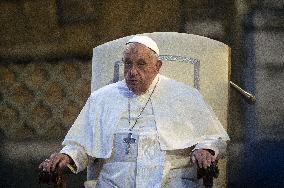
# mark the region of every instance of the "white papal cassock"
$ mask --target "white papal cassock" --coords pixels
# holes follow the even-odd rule
[[[201,187],[196,177],[196,165],[191,164],[190,155],[193,149],[201,148],[214,150],[216,155],[225,151],[226,142],[229,138],[226,132],[214,114],[211,108],[206,104],[197,90],[187,85],[170,79],[161,75],[157,75],[147,92],[145,94],[138,96],[128,89],[124,80],[104,87],[92,93],[80,114],[66,136],[63,142],[64,148],[60,151],[69,155],[74,160],[78,173],[87,167],[89,157],[104,159],[103,164],[96,187],[154,188],[157,187]],[[137,140],[131,145],[129,154],[126,153],[127,145],[123,139],[126,138],[129,132],[129,116],[130,118],[130,126],[133,125],[137,117],[146,103],[154,88],[155,89],[145,109],[141,115],[133,129],[133,137]]]

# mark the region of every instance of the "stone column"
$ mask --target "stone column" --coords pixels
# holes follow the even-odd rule
[[[284,138],[284,72],[284,61],[283,56],[284,42],[284,23],[283,21],[284,1],[271,1],[265,0],[263,1],[258,1],[254,7],[250,9],[246,17],[245,28],[245,41],[246,63],[244,75],[246,87],[255,93],[257,100],[256,105],[245,105],[245,150],[244,171],[245,175],[243,183],[254,187],[279,187],[283,186],[283,174],[279,173],[281,170],[280,166],[284,163],[284,154],[283,150]]]

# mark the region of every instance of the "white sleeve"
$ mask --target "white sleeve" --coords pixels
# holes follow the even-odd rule
[[[218,158],[222,158],[225,154],[226,152],[226,148],[227,144],[226,141],[225,141],[221,139],[206,139],[206,140],[202,142],[197,144],[194,149],[194,150],[199,149],[209,149],[214,151],[215,152],[215,156],[218,156]]]
[[[77,173],[84,170],[87,166],[89,162],[87,153],[86,152],[83,147],[82,147],[78,145],[74,144],[72,145],[68,145],[64,146],[60,153],[63,153],[69,155],[73,160],[76,166],[75,174],[76,173]]]

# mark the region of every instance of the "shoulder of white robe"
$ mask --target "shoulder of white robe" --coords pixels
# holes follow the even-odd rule
[[[189,95],[187,94],[193,95],[197,95],[197,94],[201,96],[201,95],[198,90],[191,86],[186,84],[167,77],[162,75],[160,75],[160,78],[157,89],[156,97],[159,97],[159,95],[163,95],[165,97],[171,97],[171,99],[174,99],[175,97],[179,97],[182,95]]]
[[[107,96],[109,94],[113,94],[118,91],[120,87],[123,88],[125,87],[125,82],[121,81],[117,81],[119,82],[109,84],[94,91],[90,94],[90,96],[91,98],[96,97],[100,97]]]

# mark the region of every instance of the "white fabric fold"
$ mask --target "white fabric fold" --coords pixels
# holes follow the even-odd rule
[[[154,110],[156,123],[160,146],[162,150],[174,150],[187,148],[210,139],[220,139],[224,141],[229,140],[229,137],[210,107],[204,101],[198,91],[190,86],[184,84],[170,79],[159,74],[159,81],[155,91],[152,96],[152,102]],[[76,143],[84,148],[88,155],[97,158],[109,158],[111,154],[113,145],[113,136],[122,113],[127,107],[128,101],[127,97],[128,89],[125,81],[120,81],[106,86],[92,93],[86,103],[84,107],[63,141],[63,145],[73,144]]]
[[[209,139],[205,140],[203,142],[199,142],[195,147],[193,150],[193,151],[199,149],[209,149],[214,151],[216,157],[220,158],[224,157],[226,150],[226,146],[227,146],[226,142],[220,139],[217,140],[213,139]]]
[[[63,148],[60,152],[66,154],[70,156],[74,162],[76,166],[76,173],[77,173],[84,170],[87,167],[88,163],[88,157],[85,150],[80,146],[75,143],[74,144],[70,144],[64,147]]]

